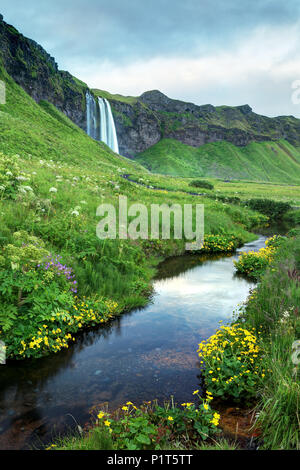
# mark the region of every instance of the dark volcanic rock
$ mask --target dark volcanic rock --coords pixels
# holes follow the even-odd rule
[[[158,115],[145,107],[138,100],[133,106],[116,100],[110,100],[118,137],[120,152],[123,155],[131,158],[138,153],[143,151],[155,144],[161,139],[162,135],[160,119]]]
[[[86,116],[85,109],[86,105],[85,94],[88,87],[67,72],[59,71],[55,59],[48,54],[43,48],[34,41],[25,37],[16,30],[13,26],[9,25],[3,21],[3,17],[1,14],[0,19],[0,58],[9,75],[37,102],[41,100],[46,100],[53,104],[81,128],[86,129]]]
[[[183,114],[188,113],[199,115],[201,115],[201,112],[214,112],[215,108],[211,105],[198,106],[194,104],[168,98],[168,97],[156,89],[152,91],[148,91],[144,93],[139,97],[139,101],[147,105],[149,109],[160,112],[177,113]]]
[[[225,140],[237,146],[244,146],[254,141],[258,142],[276,140],[283,138],[296,145],[300,145],[300,120],[290,116],[271,118],[255,114],[249,104],[235,107],[225,106],[215,107],[211,105],[204,105],[200,106],[169,98],[158,90],[152,90],[144,93],[130,104],[117,100],[110,100],[115,118],[121,152],[125,156],[132,157],[158,142],[162,138],[172,138],[191,146],[198,147],[207,143]]]
[[[294,145],[300,145],[300,120],[290,116],[283,116],[272,118],[255,114],[248,104],[234,107],[228,106],[215,107],[209,104],[200,106],[182,101],[170,99],[158,90],[144,92],[132,105],[121,101],[111,101],[116,122],[120,145],[121,153],[126,156],[134,156],[157,142],[162,138],[171,138],[193,147],[198,147],[207,143],[224,140],[238,146],[244,146],[252,142],[259,142],[282,139],[286,139]]]
[[[212,142],[224,140],[243,147],[253,141],[265,141],[285,139],[296,146],[300,146],[300,120],[290,116],[271,118],[255,114],[248,104],[236,107],[224,106],[215,107],[209,104],[200,106],[178,100],[171,99],[156,89],[143,93],[139,98],[118,99],[118,95],[109,97],[116,125],[120,151],[122,155],[132,158],[158,142],[162,138],[176,139],[185,144],[196,147]],[[0,14],[0,60],[11,77],[36,101],[46,100],[54,105],[80,127],[86,131],[86,93],[88,87],[67,72],[60,71],[55,60],[36,42],[23,36],[13,26],[6,24]],[[95,94],[102,95],[96,89]]]

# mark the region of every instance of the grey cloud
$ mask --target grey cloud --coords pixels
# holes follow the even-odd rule
[[[25,0],[1,0],[0,13],[4,14],[4,19],[19,29],[24,35],[37,41],[55,58],[60,68],[69,70],[80,78],[84,77],[88,83],[95,70],[95,64],[109,63],[108,67],[118,66],[120,70],[120,78],[117,82],[118,92],[122,92],[122,80],[126,66],[138,64],[157,57],[176,58],[180,67],[180,58],[217,57],[219,52],[234,53],[240,43],[248,39],[256,28],[274,28],[293,25],[300,20],[300,0],[102,0]],[[248,79],[238,86],[231,81],[218,87],[210,85],[199,87],[196,82],[189,86],[175,77],[167,91],[171,96],[192,101],[201,104],[209,102],[213,104],[243,104],[247,102],[258,112],[268,115],[281,114],[289,114],[300,115],[300,111],[290,101],[290,84],[293,79],[300,78],[291,76],[280,81],[272,81],[267,72],[263,76],[258,70],[256,75]],[[160,88],[159,70],[151,72],[154,78],[150,88]],[[130,94],[137,95],[136,82],[132,81]],[[95,86],[101,88],[105,77],[100,75]],[[295,64],[298,59],[286,54],[282,61],[292,60]],[[144,92],[143,76],[138,82]]]
[[[7,20],[16,24],[25,34],[41,43],[63,65],[65,56],[77,56],[88,62],[96,58],[121,63],[150,58],[159,55],[177,56],[177,54],[193,56],[220,48],[228,47],[257,26],[293,23],[300,10],[299,2],[292,0],[285,2],[281,0],[153,0],[81,0],[29,0],[25,2],[21,0],[1,0],[2,12]]]

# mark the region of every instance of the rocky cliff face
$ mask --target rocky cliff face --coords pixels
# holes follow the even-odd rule
[[[145,107],[142,103],[138,101],[132,105],[115,100],[109,99],[114,117],[119,144],[120,154],[132,158],[137,154],[157,143],[162,138],[161,123],[159,117],[156,113]]]
[[[295,145],[300,145],[300,120],[290,116],[271,118],[255,114],[249,105],[234,107],[225,106],[217,107],[210,105],[201,106],[171,99],[157,90],[145,92],[138,98],[116,96],[99,90],[92,90],[95,96],[105,96],[110,102],[115,121],[121,155],[131,158],[155,144],[162,138],[172,138],[191,146],[198,147],[207,143],[223,140],[228,141],[238,146],[244,146],[253,141],[265,141],[283,138]],[[60,71],[54,59],[38,44],[22,35],[12,26],[4,22],[2,15],[0,15],[0,61],[14,80],[36,101],[45,100],[53,104],[81,128],[86,130],[86,97],[87,85],[77,79],[67,72]]]
[[[86,129],[85,94],[88,87],[67,72],[59,71],[55,59],[50,56],[42,47],[32,40],[25,37],[16,30],[13,26],[9,25],[3,21],[3,16],[0,14],[0,59],[9,74],[35,101],[46,100],[53,104],[79,126],[85,130]]]
[[[140,97],[133,99],[130,103],[115,99],[112,95],[110,100],[115,118],[121,152],[122,154],[131,158],[158,142],[162,138],[172,138],[191,146],[198,147],[207,143],[224,140],[243,147],[253,141],[260,142],[284,138],[296,145],[300,145],[300,120],[290,116],[271,118],[255,114],[249,105],[234,107],[225,106],[217,107],[210,105],[198,106],[194,104],[171,99],[159,91],[155,90],[143,93]]]

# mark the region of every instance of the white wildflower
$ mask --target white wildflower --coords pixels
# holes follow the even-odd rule
[[[27,181],[30,179],[23,176],[19,176],[15,178],[19,181]]]
[[[52,186],[49,190],[50,193],[57,193],[57,188],[53,187]]]

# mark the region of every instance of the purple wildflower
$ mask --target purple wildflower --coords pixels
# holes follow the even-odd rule
[[[77,293],[77,289],[72,286],[77,286],[77,281],[75,280],[75,276],[73,272],[72,268],[69,267],[61,263],[61,256],[59,255],[49,255],[45,258],[44,262],[36,266],[42,268],[47,271],[50,269],[58,276],[64,275],[70,285],[70,291],[74,293]]]

